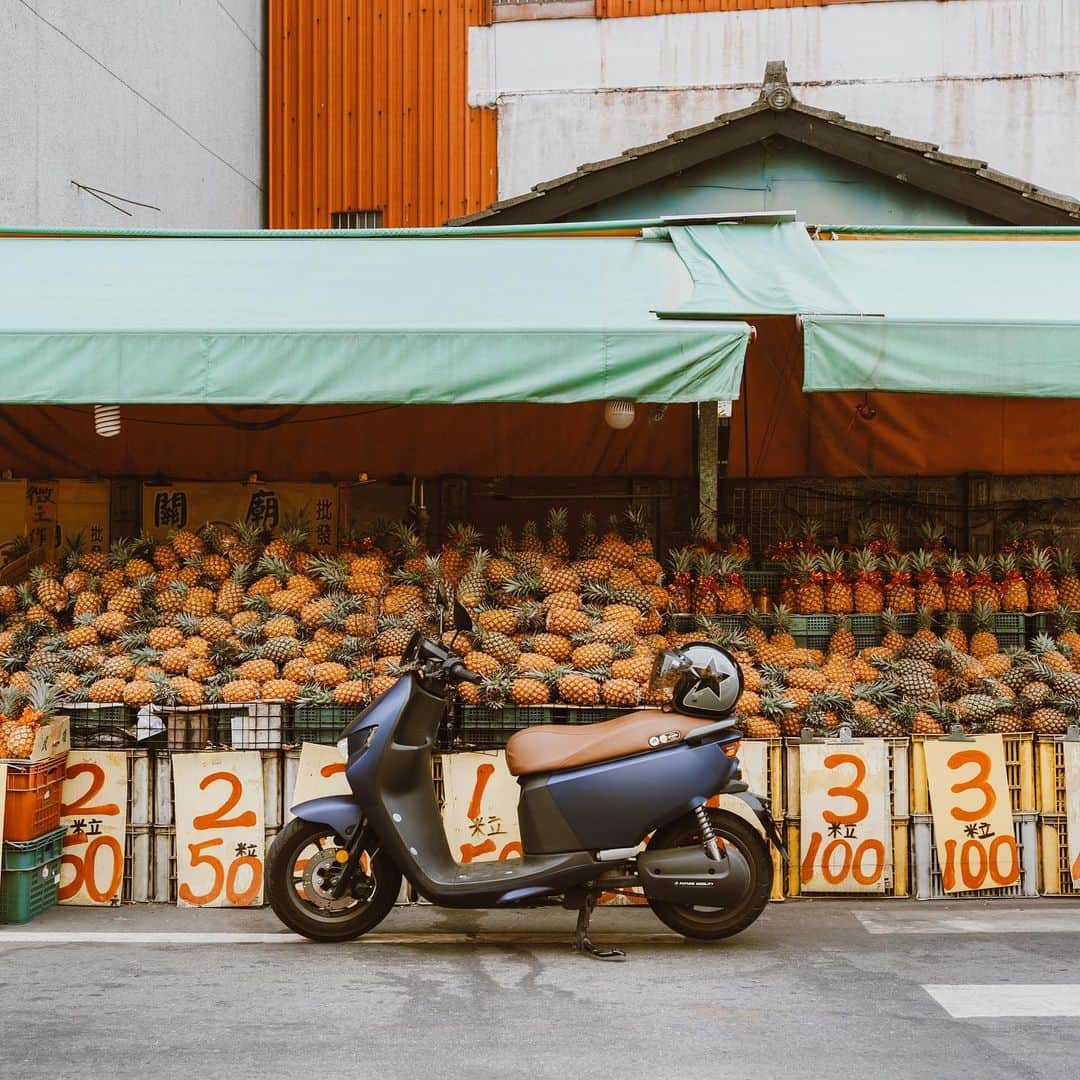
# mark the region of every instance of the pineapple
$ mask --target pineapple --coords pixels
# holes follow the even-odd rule
[[[1001,604],[1000,592],[994,582],[992,574],[992,563],[986,555],[973,556],[968,559],[968,569],[970,577],[970,591],[972,602],[972,611],[976,604],[982,604],[995,612],[1000,610]]]
[[[973,617],[974,631],[971,636],[969,646],[971,655],[978,659],[1000,652],[997,639],[993,632],[994,614],[996,609],[990,604],[977,600],[973,606]]]
[[[549,511],[546,522],[548,533],[548,538],[545,548],[548,555],[560,560],[568,559],[570,555],[570,549],[566,539],[566,535],[568,524],[568,513],[566,507],[552,507]]]
[[[950,610],[943,615],[942,620],[943,633],[942,631],[941,639],[963,654],[968,651],[969,644],[967,636],[961,628],[958,613]]]
[[[1066,734],[1070,723],[1070,715],[1074,718],[1080,713],[1080,699],[1051,699],[1032,711],[1028,719],[1030,729],[1037,734],[1046,736]]]
[[[903,650],[907,640],[899,630],[899,621],[896,613],[890,608],[884,608],[882,615],[882,624],[884,632],[882,643],[883,647],[897,653]]]
[[[855,638],[851,630],[850,620],[844,614],[837,617],[835,627],[829,641],[829,655],[843,658],[849,660],[854,660],[856,653],[856,645]]]
[[[985,694],[970,694],[962,696],[956,704],[961,723],[974,730],[981,730],[985,724],[993,719],[997,712],[997,704],[995,699]]]
[[[466,608],[475,609],[483,602],[487,592],[486,568],[491,556],[489,552],[479,548],[472,555],[467,567],[460,580],[457,587],[457,598]]]
[[[903,613],[913,612],[916,607],[916,593],[912,587],[909,569],[909,561],[907,555],[888,555],[884,561],[889,576],[885,590],[886,605],[894,612]]]
[[[733,614],[748,612],[752,607],[752,596],[745,584],[742,573],[746,560],[742,557],[731,555],[720,556],[718,568],[722,583],[719,600],[719,610],[724,613]]]
[[[614,567],[633,568],[636,556],[634,548],[624,540],[621,534],[619,518],[613,514],[609,519],[609,527],[600,540],[597,547],[597,559],[610,563]]]
[[[798,614],[805,615],[820,614],[824,612],[825,596],[822,584],[822,575],[818,567],[816,557],[802,551],[795,559],[794,570],[797,583],[796,590],[795,610]]]
[[[597,704],[600,699],[600,689],[596,679],[582,673],[563,669],[556,680],[555,685],[559,697],[569,705],[588,706]]]
[[[946,606],[944,591],[938,579],[937,566],[931,553],[925,550],[913,553],[909,558],[917,589],[916,602],[918,608],[925,608],[932,612],[943,611]]]
[[[1075,612],[1064,606],[1056,609],[1054,622],[1059,650],[1065,652],[1066,650],[1075,657],[1080,655],[1080,635],[1077,631],[1077,624]]]
[[[818,566],[823,575],[825,584],[824,599],[824,611],[834,614],[850,613],[853,608],[853,592],[845,572],[845,559],[843,553],[835,548],[818,557]]]
[[[719,588],[717,576],[719,572],[720,564],[718,557],[710,552],[703,552],[695,558],[696,579],[694,584],[692,602],[692,612],[703,615],[713,615],[717,613]]]
[[[1030,604],[1033,611],[1048,612],[1056,609],[1059,603],[1058,590],[1052,577],[1053,563],[1053,554],[1048,548],[1036,547],[1027,558]]]
[[[920,526],[920,550],[928,554],[934,564],[939,564],[945,561],[950,554],[949,549],[945,536],[945,527],[939,522],[927,520]]]
[[[64,610],[70,601],[70,597],[66,588],[47,573],[46,567],[36,566],[30,571],[30,579],[33,583],[38,601],[47,611],[55,613]]]
[[[601,696],[605,705],[614,708],[633,708],[640,704],[642,693],[642,688],[638,683],[627,679],[612,678],[605,681],[601,687]]]
[[[1072,552],[1067,549],[1058,549],[1055,554],[1055,566],[1058,577],[1057,586],[1059,601],[1062,606],[1073,611],[1080,610],[1080,578],[1077,577],[1075,564]]]
[[[508,696],[511,703],[519,707],[537,707],[548,703],[550,699],[550,693],[547,685],[541,679],[526,677],[511,679],[508,690]]]
[[[854,608],[857,613],[866,614],[881,612],[884,605],[884,596],[878,558],[868,548],[859,548],[854,553],[852,562],[854,579],[854,589],[853,594]]]
[[[999,588],[1001,599],[1001,609],[1007,611],[1027,611],[1030,603],[1028,589],[1019,568],[1017,556],[1011,553],[1001,553],[996,561],[1001,577]]]

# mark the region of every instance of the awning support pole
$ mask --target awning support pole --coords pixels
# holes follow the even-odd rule
[[[718,496],[718,404],[715,400],[698,403],[697,412],[697,459],[698,473],[699,513],[708,524],[707,534],[710,539],[716,539]]]

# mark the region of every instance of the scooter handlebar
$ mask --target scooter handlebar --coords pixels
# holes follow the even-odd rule
[[[460,661],[454,661],[447,669],[447,674],[451,681],[456,682],[466,682],[478,685],[483,682],[483,676],[476,672],[471,671]]]

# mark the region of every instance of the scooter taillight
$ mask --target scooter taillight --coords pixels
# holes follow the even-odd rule
[[[722,744],[721,748],[726,756],[730,758],[735,758],[737,755],[741,744],[741,740],[734,740],[730,742]]]

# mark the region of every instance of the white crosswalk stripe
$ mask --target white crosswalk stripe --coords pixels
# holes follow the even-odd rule
[[[924,990],[955,1019],[1009,1017],[1080,1017],[1080,984],[960,984],[956,985],[924,985]]]
[[[1010,908],[967,914],[950,914],[930,906],[928,910],[915,912],[856,912],[856,917],[869,934],[1018,934],[1071,933],[1080,932],[1080,908]]]

